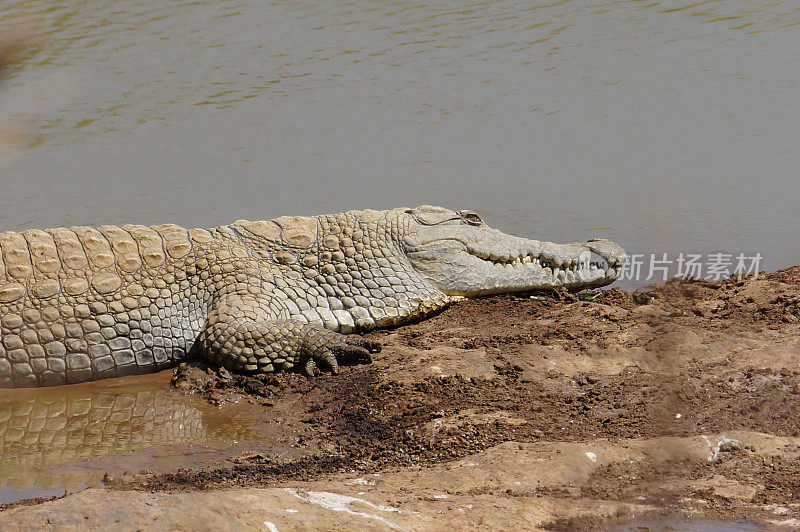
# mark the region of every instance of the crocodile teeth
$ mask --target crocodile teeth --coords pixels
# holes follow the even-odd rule
[[[554,279],[573,277],[580,271],[594,271],[600,269],[597,265],[593,264],[586,260],[573,259],[566,261],[550,260],[542,259],[537,256],[527,255],[513,257],[482,253],[475,252],[474,255],[482,259],[507,269],[511,269],[529,264],[544,270],[548,270]],[[605,268],[607,274],[616,270],[617,266],[612,264]]]

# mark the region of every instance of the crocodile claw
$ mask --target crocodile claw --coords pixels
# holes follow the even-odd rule
[[[333,348],[336,358],[344,364],[352,365],[357,364],[368,364],[372,362],[372,359],[369,351],[362,347],[350,344],[344,344]]]
[[[317,345],[310,357],[301,364],[302,372],[309,377],[314,377],[322,371],[327,371],[334,375],[338,374],[340,365],[368,364],[372,362],[372,353],[380,352],[382,346],[378,342],[355,335],[344,335],[330,331],[319,331],[315,336]]]
[[[315,377],[318,371],[317,366],[313,358],[309,358],[306,362],[303,368],[303,371],[305,375],[311,378]]]
[[[345,342],[350,345],[364,348],[366,350],[370,353],[378,353],[382,350],[382,346],[379,342],[365,338],[361,336],[353,335],[345,337]],[[368,360],[371,362],[371,359]]]

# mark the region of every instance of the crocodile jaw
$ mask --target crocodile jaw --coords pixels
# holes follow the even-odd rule
[[[435,286],[447,295],[470,297],[564,287],[573,290],[603,286],[616,280],[626,259],[625,251],[609,240],[593,239],[586,243],[558,244],[515,237],[487,227],[481,222],[466,223],[453,219],[437,224],[412,224],[409,233],[403,240],[405,251],[415,270],[423,275]]]

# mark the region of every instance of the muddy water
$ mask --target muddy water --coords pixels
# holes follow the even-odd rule
[[[11,72],[0,93],[1,116],[13,120],[13,134],[4,135],[0,224],[3,229],[58,225],[169,221],[191,226],[209,226],[232,220],[429,203],[471,207],[484,213],[491,224],[509,231],[564,242],[602,234],[637,252],[761,252],[769,269],[798,263],[800,104],[800,9],[795,1],[711,0],[468,1],[447,3],[202,0],[163,3],[150,0],[68,0],[62,3],[4,0],[0,5],[0,32],[23,26],[36,36],[35,51]]]
[[[27,498],[58,495],[101,483],[105,473],[144,469],[169,471],[198,464],[237,449],[239,444],[258,438],[270,438],[256,418],[243,406],[227,405],[217,408],[198,398],[182,395],[170,389],[168,383],[171,371],[156,375],[119,379],[82,385],[55,387],[36,390],[0,390],[0,504]]]

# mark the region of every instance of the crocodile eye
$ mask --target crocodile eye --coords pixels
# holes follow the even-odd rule
[[[479,226],[483,224],[482,220],[476,213],[468,211],[459,211],[458,213],[462,218],[465,221],[470,225]]]

